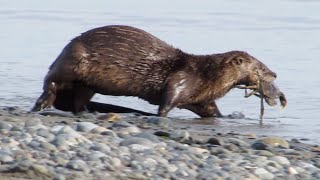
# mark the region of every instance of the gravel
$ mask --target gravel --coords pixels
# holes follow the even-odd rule
[[[80,117],[51,112],[49,117],[38,114],[31,114],[18,109],[8,110],[8,108],[0,111],[0,176],[15,179],[53,179],[57,180],[74,179],[231,179],[320,179],[320,153],[318,145],[308,145],[296,140],[290,141],[280,137],[258,137],[254,135],[248,136],[229,132],[221,133],[214,131],[206,131],[200,132],[195,130],[196,125],[190,126],[179,123],[175,119],[141,116],[136,116],[132,114],[85,114]]]

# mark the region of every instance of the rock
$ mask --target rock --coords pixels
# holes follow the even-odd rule
[[[292,167],[288,167],[288,173],[294,175],[299,174],[296,169]]]
[[[67,168],[79,171],[88,171],[88,167],[86,163],[87,162],[85,162],[82,160],[73,160],[69,161],[66,165],[66,169]]]
[[[133,151],[142,151],[151,149],[152,147],[139,144],[132,144],[127,147],[129,148]]]
[[[153,134],[157,136],[168,137],[170,136],[170,133],[162,131],[157,131]]]
[[[2,121],[0,121],[0,130],[4,129],[8,131],[10,131],[11,130],[13,126],[10,124],[6,122]]]
[[[214,145],[223,146],[225,144],[223,140],[220,138],[216,137],[213,137],[209,138],[209,139],[207,143]]]
[[[113,137],[117,137],[117,134],[116,133],[112,131],[107,129],[106,131],[101,132],[101,135],[109,136]]]
[[[65,138],[67,144],[70,145],[74,145],[80,143],[91,143],[91,141],[86,138],[76,131],[69,126],[64,126],[57,128],[53,127],[51,130],[55,135],[56,133],[56,137],[54,141],[58,138]]]
[[[172,121],[168,118],[164,117],[159,117],[154,116],[150,117],[147,117],[149,118],[145,121],[148,123],[154,124],[159,126],[163,128],[168,128],[172,125]]]
[[[0,162],[5,164],[10,163],[14,161],[14,158],[9,154],[4,152],[0,152]]]
[[[88,156],[87,160],[90,161],[96,161],[100,160],[101,157],[105,157],[107,155],[99,151],[91,151],[91,152]]]
[[[110,130],[104,127],[100,126],[96,127],[90,130],[90,133],[98,134],[102,134],[101,133],[106,131],[110,131]]]
[[[190,147],[189,149],[189,153],[190,152],[193,154],[201,154],[208,153],[209,154],[210,153],[209,150],[201,148],[195,147]]]
[[[280,164],[281,165],[290,165],[290,161],[286,158],[281,156],[273,156],[275,157],[271,157],[270,160],[274,161]]]
[[[40,148],[41,147],[49,151],[57,150],[56,149],[56,148],[53,144],[46,142],[41,142],[40,144]]]
[[[137,137],[129,137],[131,138],[124,139],[124,140],[120,142],[120,146],[128,146],[133,144],[137,144],[149,147],[154,147],[154,143],[153,143],[148,139]]]
[[[251,148],[257,150],[267,150],[271,148],[266,144],[262,142],[254,142],[253,144],[252,142]]]
[[[56,137],[55,138],[55,139],[51,141],[51,143],[58,147],[61,146],[68,146],[68,145],[65,138],[62,136],[58,136]]]
[[[25,127],[29,127],[36,126],[42,124],[41,120],[38,118],[30,118],[32,119],[28,119],[25,123]]]
[[[141,132],[143,133],[139,133],[133,136],[136,137],[148,139],[153,142],[155,143],[159,143],[160,142],[157,136],[154,135],[146,132]]]
[[[182,142],[186,141],[190,139],[190,135],[188,131],[184,130],[176,130],[172,132],[171,131],[170,138],[177,141]]]
[[[49,141],[53,140],[55,136],[51,133],[50,133],[48,129],[45,129],[42,128],[38,129],[36,133],[37,135],[45,138],[49,140],[47,141]]]
[[[285,140],[279,137],[266,137],[258,139],[257,140],[253,142],[253,144],[256,143],[263,143],[269,146],[274,147],[280,147],[287,148],[288,150],[289,146],[289,143]]]
[[[250,147],[250,145],[246,142],[239,139],[233,138],[229,138],[228,140],[229,142],[238,146],[245,147]]]
[[[210,151],[212,155],[227,154],[228,154],[228,155],[232,153],[228,150],[220,147],[215,147],[217,148],[211,148]]]
[[[82,132],[88,132],[92,130],[93,129],[98,127],[99,126],[90,122],[78,122],[76,126],[76,130]]]
[[[116,113],[109,113],[105,114],[97,116],[97,119],[101,120],[105,120],[110,122],[114,122],[119,120],[122,119],[121,115]]]
[[[135,125],[132,124],[125,121],[120,121],[113,123],[112,127],[115,128],[116,127],[120,128],[133,127],[134,126],[135,128]]]
[[[36,164],[32,164],[31,167],[31,169],[38,173],[43,174],[49,176],[51,173],[50,172],[46,166]]]
[[[254,174],[258,176],[262,179],[273,179],[274,177],[274,175],[268,171],[263,168],[257,168],[254,172]]]
[[[244,119],[245,117],[245,115],[243,113],[236,111],[234,112],[233,113],[228,115],[228,118],[231,119]]]
[[[118,135],[121,136],[129,135],[134,134],[140,133],[141,131],[138,127],[134,126],[130,126],[132,127],[121,128],[118,132]]]
[[[253,151],[255,155],[269,157],[273,157],[274,155],[272,152],[264,150],[256,150],[258,151]]]

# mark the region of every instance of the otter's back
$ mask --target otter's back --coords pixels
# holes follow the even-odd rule
[[[142,30],[133,27],[116,25],[118,26],[106,26],[90,30],[73,39],[65,48],[63,53],[68,54],[71,50],[72,58],[63,55],[55,61],[64,61],[73,67],[73,71],[76,73],[78,80],[84,82],[98,93],[113,95],[126,95],[137,96],[147,99],[142,96],[152,96],[161,90],[167,77],[177,60],[180,51],[176,49],[152,35]],[[62,65],[65,63],[57,63]]]

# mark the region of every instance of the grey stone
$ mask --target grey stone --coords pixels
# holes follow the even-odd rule
[[[107,155],[99,151],[94,151],[92,152],[88,155],[88,156],[87,160],[90,161],[96,161],[100,160],[100,158],[105,156]]]
[[[36,133],[37,135],[45,138],[49,141],[53,140],[55,136],[51,133],[50,133],[48,129],[45,129],[42,128],[38,129]]]
[[[206,142],[213,145],[217,145],[221,146],[225,144],[223,140],[221,138],[215,137],[210,137],[212,138],[208,138],[210,139]]]
[[[154,124],[164,128],[168,128],[172,125],[172,121],[168,118],[164,117],[147,117],[149,118],[145,121],[148,123]]]
[[[31,170],[32,169],[36,172],[42,174],[47,175],[47,176],[51,174],[51,173],[46,166],[37,164],[32,164],[31,166]]]
[[[254,172],[254,174],[258,176],[262,179],[273,179],[274,177],[274,175],[268,171],[263,168],[257,168]]]
[[[40,144],[40,148],[41,147],[49,151],[57,150],[56,149],[56,148],[53,144],[46,142],[41,142]]]
[[[277,137],[265,137],[263,138],[257,139],[257,140],[253,142],[253,144],[256,143],[263,143],[269,146],[274,147],[280,147],[287,148],[288,150],[289,146],[289,143],[285,140],[283,138]]]
[[[88,166],[87,166],[86,162],[85,162],[82,160],[73,160],[69,161],[66,165],[66,169],[67,168],[79,171],[83,171],[88,170]]]
[[[262,156],[271,157],[275,156],[272,152],[264,150],[253,150],[253,152],[255,155]]]
[[[54,180],[66,180],[66,177],[65,176],[60,174],[56,174],[53,179]]]
[[[266,144],[262,142],[254,142],[251,146],[252,149],[259,150],[267,150],[271,148]]]
[[[40,145],[40,143],[36,141],[32,140],[28,145],[33,148],[38,148]]]
[[[143,133],[139,133],[133,136],[136,137],[148,139],[153,142],[156,143],[160,142],[157,136],[154,135],[146,132],[141,132]]]
[[[10,163],[14,161],[14,158],[9,154],[4,152],[0,152],[0,162],[4,163],[5,164]]]
[[[2,121],[0,121],[0,129],[4,129],[10,131],[11,130],[13,126],[10,124],[6,122]]]
[[[172,132],[171,131],[170,137],[171,139],[182,142],[185,141],[189,140],[190,139],[190,135],[188,131],[186,130],[176,130]]]
[[[112,126],[112,127],[116,127],[123,128],[135,126],[135,125],[132,124],[125,121],[117,121],[119,122],[114,122]]]
[[[63,146],[67,145],[67,143],[65,139],[61,136],[57,136],[53,141],[50,142],[56,146]]]
[[[290,165],[290,161],[285,157],[279,156],[273,156],[275,157],[271,157],[270,160],[274,161],[280,164],[281,165]]]
[[[36,126],[42,124],[41,120],[38,118],[32,118],[27,120],[26,119],[25,126],[25,127],[29,127]]]
[[[229,138],[228,140],[229,142],[238,146],[245,147],[251,147],[249,146],[251,145],[246,142],[242,140],[234,138]]]
[[[154,143],[153,143],[148,139],[137,137],[129,137],[131,138],[124,139],[124,140],[120,142],[120,146],[128,146],[133,144],[137,144],[142,145],[149,147],[153,147],[154,145]]]
[[[78,122],[76,128],[77,131],[84,132],[88,132],[92,130],[93,129],[98,127],[99,126],[90,122]]]

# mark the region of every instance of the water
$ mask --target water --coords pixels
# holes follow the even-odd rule
[[[0,20],[1,24],[0,43],[0,106],[18,106],[28,110],[42,91],[42,81],[48,68],[66,44],[74,37],[85,31],[95,27],[114,24],[123,24],[135,26],[150,32],[161,39],[187,52],[197,54],[208,54],[224,52],[231,50],[243,50],[248,52],[265,63],[268,67],[278,74],[276,83],[285,94],[288,100],[288,106],[283,112],[276,108],[267,107],[265,114],[265,126],[259,127],[258,122],[260,109],[259,99],[252,97],[247,99],[243,98],[244,92],[239,90],[234,90],[217,102],[222,114],[230,114],[235,111],[243,112],[247,118],[242,120],[220,119],[214,125],[218,128],[250,133],[274,135],[279,135],[291,138],[309,138],[310,142],[319,144],[320,128],[319,114],[320,108],[320,82],[319,77],[320,59],[320,3],[316,1],[280,1],[272,0],[267,2],[251,1],[213,0],[200,1],[171,1],[167,0],[157,1],[121,1],[111,2],[102,0],[93,2],[78,0],[65,1],[57,0],[48,2],[37,0],[30,1],[0,0]],[[131,107],[151,112],[156,112],[157,107],[136,98],[94,96],[95,100]],[[190,112],[185,110],[174,110],[169,115],[173,117],[197,117]]]

